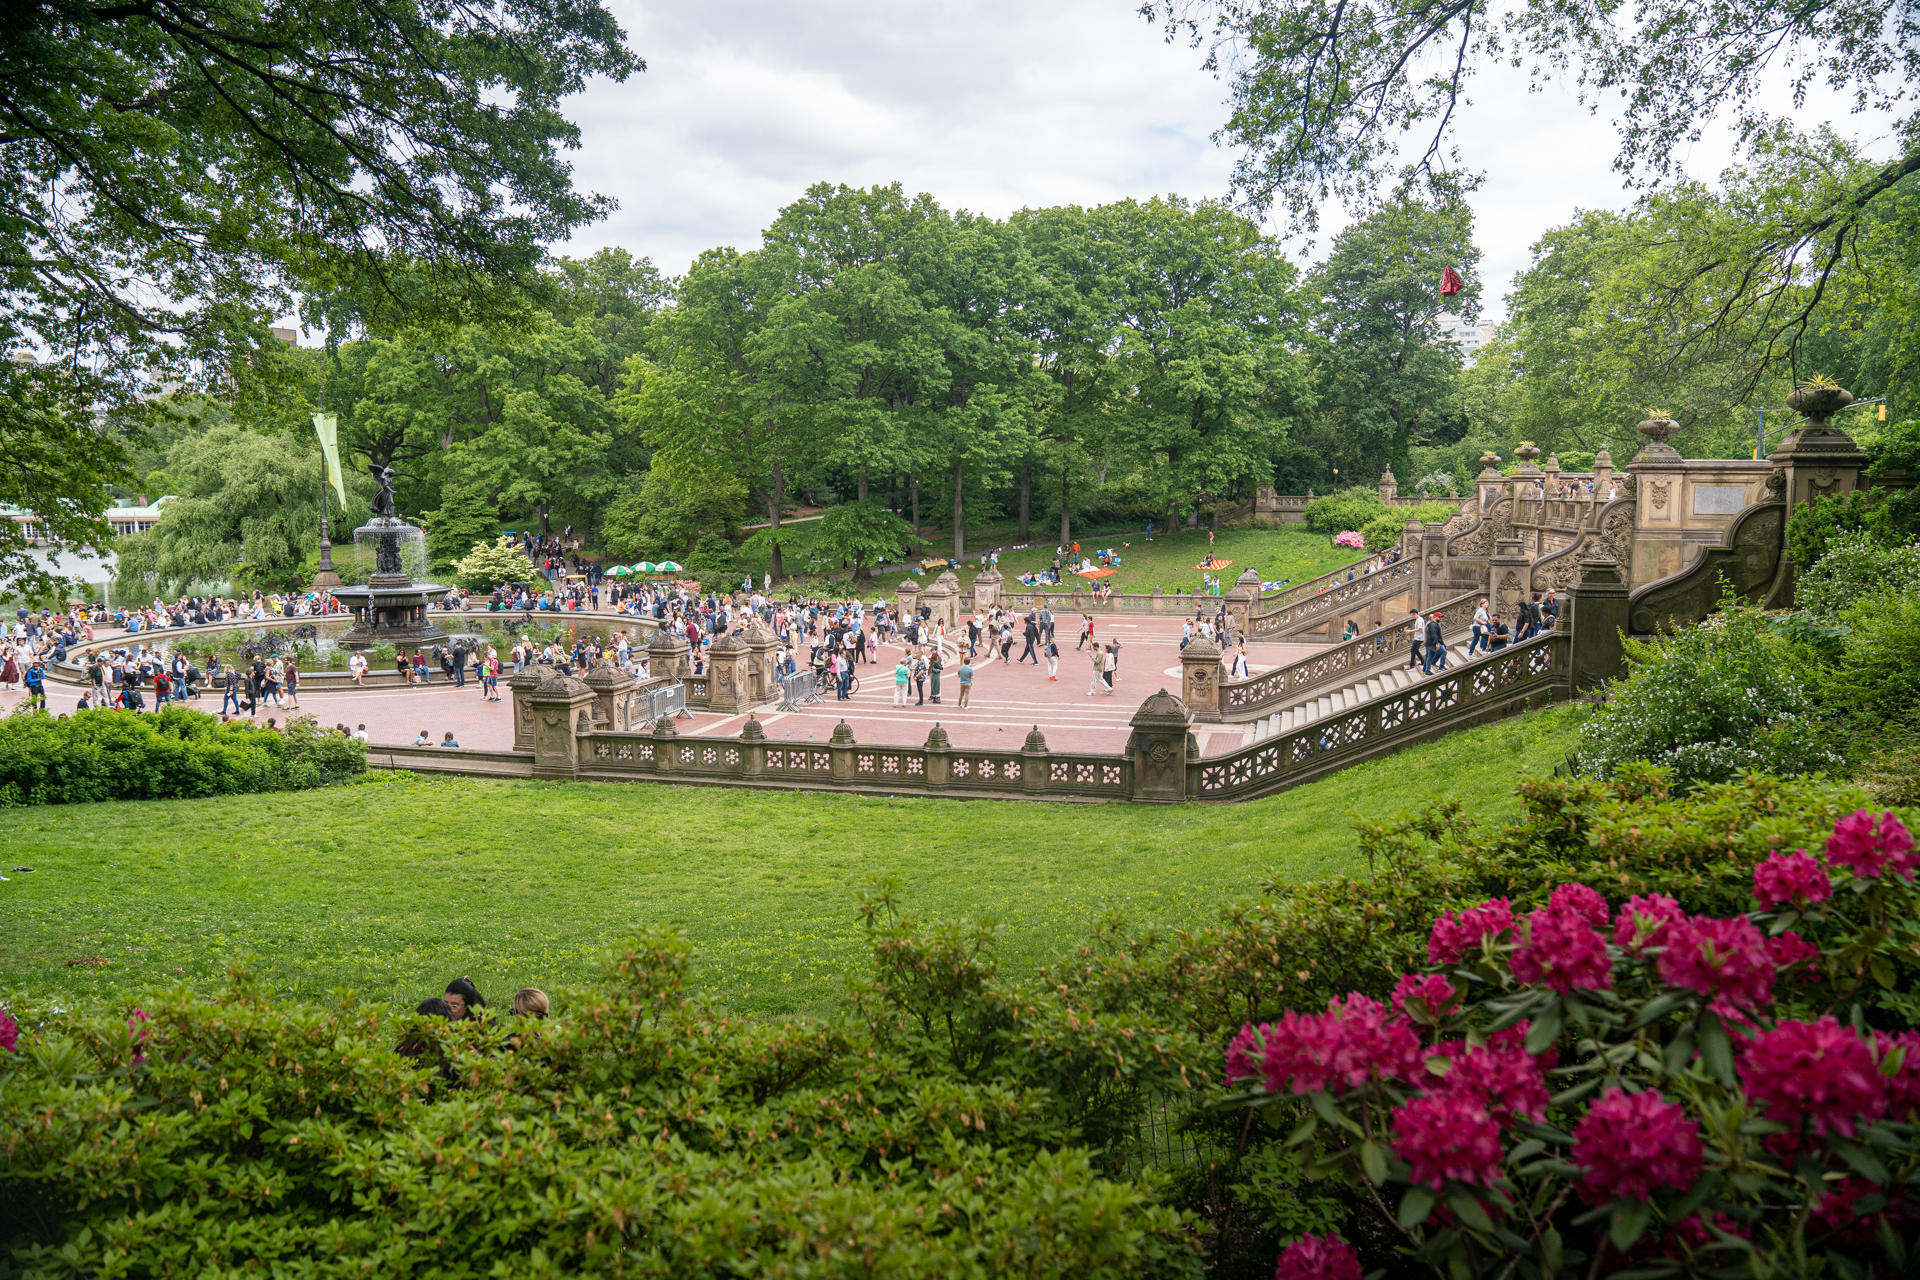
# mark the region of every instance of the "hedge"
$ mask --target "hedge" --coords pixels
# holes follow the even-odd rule
[[[312,716],[292,715],[280,733],[239,721],[221,724],[215,716],[179,707],[170,707],[153,714],[104,709],[59,716],[23,710],[0,720],[0,807],[120,799],[176,799],[308,788],[333,783],[365,772],[365,744],[320,729]]]

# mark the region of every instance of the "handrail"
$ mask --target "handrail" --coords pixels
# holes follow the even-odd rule
[[[1339,606],[1380,593],[1388,587],[1418,579],[1422,566],[1417,558],[1409,557],[1376,572],[1336,584],[1332,588],[1250,618],[1248,628],[1249,635],[1272,638],[1299,624],[1316,623]]]
[[[1219,686],[1221,721],[1239,723],[1303,701],[1310,693],[1355,677],[1359,671],[1393,652],[1408,623],[1401,618],[1322,650],[1309,657],[1239,681],[1222,681]],[[1485,592],[1478,589],[1461,594],[1421,614],[1424,619],[1436,611],[1443,615],[1443,632],[1456,635],[1471,625],[1473,612]]]
[[[1446,669],[1415,685],[1390,692],[1285,733],[1277,734],[1222,756],[1189,761],[1187,790],[1189,797],[1207,801],[1242,800],[1278,791],[1454,728],[1497,717],[1518,702],[1553,701],[1571,696],[1569,632],[1553,631]]]

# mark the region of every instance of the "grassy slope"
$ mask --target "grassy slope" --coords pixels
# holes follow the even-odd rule
[[[1304,581],[1356,560],[1354,551],[1332,547],[1330,537],[1298,528],[1263,530],[1241,527],[1222,530],[1214,549],[1217,557],[1235,561],[1223,576],[1223,591],[1249,566],[1260,570],[1264,581]],[[1190,594],[1200,587],[1201,571],[1194,568],[1208,549],[1205,529],[1158,535],[1149,543],[1138,529],[1129,533],[1083,537],[1083,550],[1090,560],[1098,547],[1122,550],[1123,563],[1119,573],[1106,581],[1119,591],[1146,593],[1157,587],[1170,594],[1177,588]],[[1043,569],[1051,563],[1055,544],[1044,530],[1036,530],[1046,541],[1023,551],[1003,553],[999,566],[1012,587],[1019,572]],[[958,571],[963,584],[970,584],[978,569],[977,549],[1010,541],[1011,534],[971,535],[968,544],[975,549]],[[863,586],[860,594],[869,596],[876,588],[890,595],[900,575],[886,574]],[[923,550],[927,556],[946,555],[952,540],[939,536]],[[756,577],[767,567],[763,556],[749,564]],[[1067,576],[1066,589],[1089,580]]]
[[[743,1010],[822,1009],[865,960],[853,907],[856,892],[878,875],[898,875],[908,909],[929,916],[987,915],[1004,925],[1003,954],[1018,968],[1062,950],[1105,911],[1118,910],[1135,926],[1200,924],[1224,901],[1253,895],[1268,868],[1297,880],[1363,870],[1349,816],[1391,814],[1446,792],[1487,813],[1511,810],[1514,777],[1560,760],[1579,712],[1557,708],[1412,749],[1275,797],[1241,806],[1148,808],[726,792],[643,784],[584,784],[405,779],[316,792],[192,802],[136,802],[0,811],[7,865],[35,866],[0,887],[0,1001],[125,1001],[182,979],[208,987],[239,954],[286,996],[315,997],[338,985],[377,1000],[417,1000],[462,973],[501,997],[520,985],[562,986],[594,973],[600,950],[645,924],[675,925],[695,942],[698,985]]]

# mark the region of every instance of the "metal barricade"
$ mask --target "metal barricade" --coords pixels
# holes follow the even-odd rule
[[[779,710],[784,711],[796,710],[804,703],[816,701],[820,698],[815,673],[810,667],[780,675],[778,679],[782,692]]]
[[[691,718],[686,705],[686,688],[684,683],[676,682],[653,691],[651,695],[651,709],[650,722],[657,722],[662,716],[671,715],[675,718]]]

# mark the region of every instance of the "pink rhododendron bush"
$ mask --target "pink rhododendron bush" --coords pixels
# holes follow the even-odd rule
[[[1333,539],[1333,544],[1338,547],[1360,550],[1365,549],[1365,541],[1362,533],[1355,530],[1346,530],[1336,534]]]
[[[1662,893],[1609,899],[1584,883],[1563,883],[1530,912],[1500,898],[1438,916],[1427,940],[1428,971],[1404,975],[1385,1001],[1354,994],[1238,1032],[1225,1052],[1229,1102],[1291,1132],[1287,1144],[1312,1152],[1305,1177],[1348,1183],[1373,1206],[1384,1237],[1405,1262],[1446,1276],[1913,1275],[1920,1262],[1910,1243],[1920,1231],[1920,1032],[1883,1023],[1887,1006],[1861,997],[1896,985],[1886,949],[1914,947],[1920,850],[1898,817],[1861,810],[1837,821],[1823,849],[1775,853],[1753,868],[1750,911],[1723,917],[1692,915]],[[1282,1251],[1279,1276],[1360,1276],[1359,1255],[1337,1235],[1306,1233]]]

